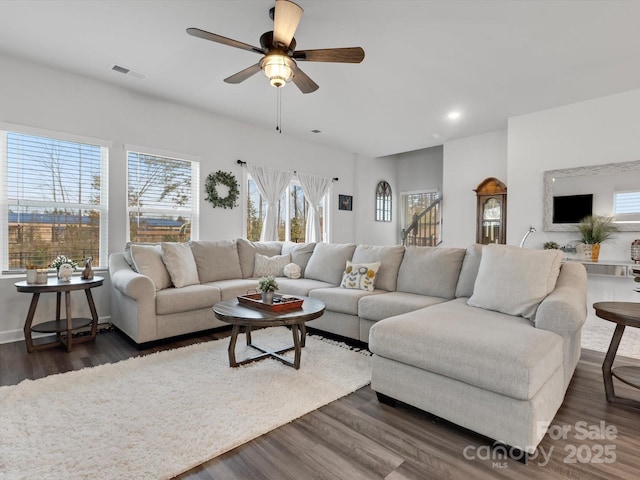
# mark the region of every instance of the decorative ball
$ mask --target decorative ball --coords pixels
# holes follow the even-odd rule
[[[292,279],[296,279],[300,278],[301,274],[301,270],[300,266],[294,263],[289,263],[284,267],[283,272],[285,276]]]
[[[73,266],[67,263],[63,264],[59,267],[59,269],[58,276],[61,281],[65,281],[66,282],[70,281],[74,271]]]

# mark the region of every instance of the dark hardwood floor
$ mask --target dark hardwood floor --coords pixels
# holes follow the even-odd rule
[[[394,408],[379,403],[368,386],[180,475],[180,479],[271,479],[284,480],[329,479],[379,479],[396,480],[419,479],[491,479],[495,478],[558,479],[637,479],[640,474],[640,410],[608,404],[605,399],[601,368],[604,354],[584,349],[564,403],[539,447],[538,452],[526,465],[505,457],[499,449],[490,450],[490,441],[404,404]],[[229,336],[227,329],[139,350],[117,331],[100,333],[95,341],[76,345],[70,354],[58,349],[27,354],[24,342],[0,345],[0,385],[13,385],[20,381],[121,360],[133,356]],[[616,394],[640,399],[640,391],[616,381]],[[640,365],[639,360],[619,359],[616,364]]]

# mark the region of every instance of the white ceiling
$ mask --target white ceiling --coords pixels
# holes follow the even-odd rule
[[[301,137],[372,157],[414,150],[441,144],[445,141],[505,128],[509,117],[639,88],[640,0],[577,1],[457,0],[438,1],[362,0],[298,0],[305,12],[296,34],[299,49],[362,46],[367,54],[362,64],[343,64],[300,62],[300,66],[321,88],[316,92],[303,96],[292,83],[282,90],[283,134]],[[236,86],[224,83],[222,79],[259,61],[259,55],[188,36],[184,29],[194,26],[257,46],[261,34],[273,28],[267,13],[274,0],[98,0],[68,1],[0,0],[0,51],[166,99],[203,108],[222,115],[274,130],[276,123],[276,91],[261,73]],[[142,80],[110,70],[114,63],[145,75]],[[456,123],[447,119],[447,113],[458,109],[462,115]]]

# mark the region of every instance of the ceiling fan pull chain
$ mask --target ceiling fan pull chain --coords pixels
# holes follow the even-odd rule
[[[277,121],[276,130],[280,134],[282,134],[282,123],[281,106],[282,108],[281,101],[281,88],[277,88],[276,90],[277,96],[276,95],[277,105]]]

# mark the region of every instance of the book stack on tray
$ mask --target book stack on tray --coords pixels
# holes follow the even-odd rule
[[[275,294],[272,303],[266,303],[262,301],[260,293],[255,294],[249,294],[236,297],[240,303],[248,306],[270,311],[283,311],[301,308],[304,300],[294,296]]]

